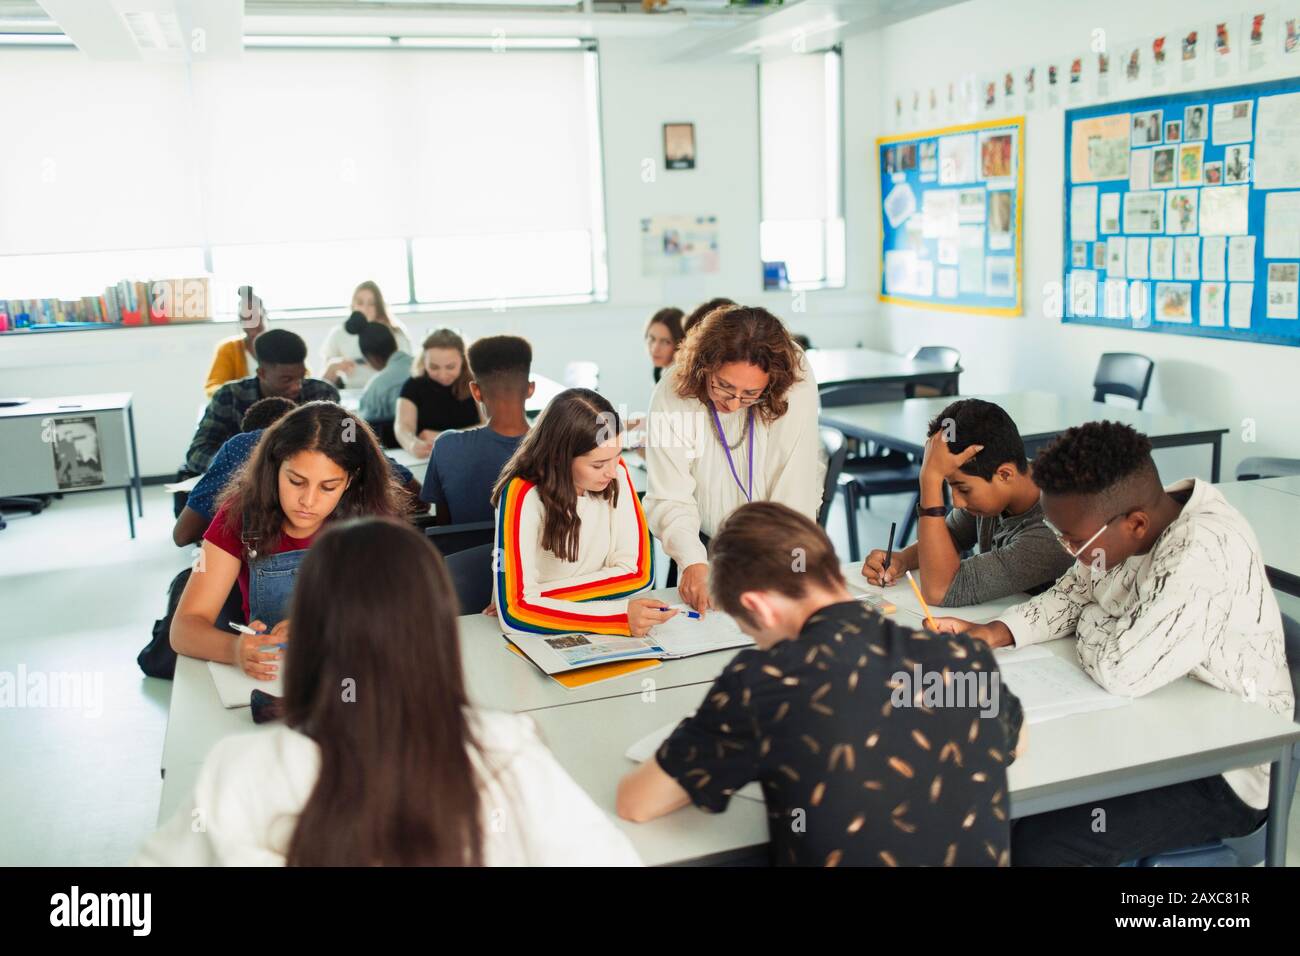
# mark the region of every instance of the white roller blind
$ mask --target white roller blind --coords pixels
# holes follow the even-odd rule
[[[203,242],[195,161],[196,139],[184,66],[91,63],[77,50],[4,50],[0,55],[0,111],[6,145],[0,152],[0,255],[195,246]]]
[[[828,218],[830,199],[828,195],[828,90],[826,57],[834,54],[817,53],[791,56],[762,64],[759,71],[761,120],[762,214],[764,220],[820,220]]]

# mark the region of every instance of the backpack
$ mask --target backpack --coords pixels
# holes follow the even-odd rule
[[[163,618],[156,620],[153,626],[151,640],[137,655],[137,663],[146,676],[173,679],[178,656],[170,643],[170,627],[180,599],[193,568],[187,567],[175,576],[168,587],[166,610]],[[243,620],[242,595],[237,582],[217,618],[216,627],[221,628],[231,621]]]

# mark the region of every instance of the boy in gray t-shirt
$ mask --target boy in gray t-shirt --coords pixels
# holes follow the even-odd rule
[[[1072,564],[1046,525],[1019,431],[1007,413],[997,405],[977,399],[962,399],[949,404],[930,424],[921,471],[917,544],[894,552],[889,568],[884,568],[885,552],[877,549],[868,554],[861,573],[873,583],[891,585],[908,570],[920,570],[920,585],[927,602],[948,607],[977,604],[1024,591],[1035,592],[1053,584]],[[948,483],[955,507],[945,515],[943,485]],[[978,552],[962,561],[961,553],[973,549]]]

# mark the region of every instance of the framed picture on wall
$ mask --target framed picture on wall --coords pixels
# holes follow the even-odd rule
[[[663,128],[665,168],[670,170],[691,169],[695,168],[696,149],[693,123],[664,123]]]

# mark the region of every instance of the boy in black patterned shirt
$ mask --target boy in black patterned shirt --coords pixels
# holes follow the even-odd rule
[[[992,652],[979,642],[902,628],[854,599],[846,589],[831,542],[816,525],[782,504],[761,501],[738,508],[712,541],[710,585],[715,605],[734,617],[759,646],[739,653],[717,680],[697,713],[682,722],[650,761],[621,781],[618,814],[635,822],[651,819],[691,803],[715,813],[725,810],[733,793],[752,780],[760,780],[768,809],[773,863],[787,865],[1007,865],[1009,857],[1009,805],[1005,774],[1023,722],[1019,701],[1002,685]]]

